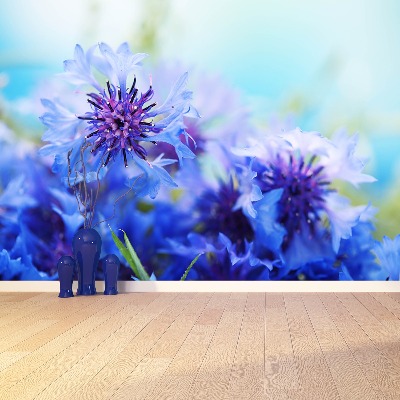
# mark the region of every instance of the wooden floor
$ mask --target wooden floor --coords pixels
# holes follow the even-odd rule
[[[285,293],[281,294],[249,293],[133,293],[110,296],[101,295],[60,299],[53,293],[0,293],[0,398],[8,400],[43,399],[55,400],[68,399],[152,399],[156,400],[173,399],[230,399],[313,400],[336,399],[361,400],[400,399],[400,293]]]

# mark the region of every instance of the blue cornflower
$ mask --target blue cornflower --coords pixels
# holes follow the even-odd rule
[[[279,198],[276,202],[275,220],[285,231],[281,246],[284,265],[294,268],[319,260],[334,259],[342,240],[351,237],[352,229],[359,221],[361,213],[365,210],[366,206],[351,207],[348,199],[338,194],[332,183],[337,180],[347,181],[355,186],[363,182],[371,182],[375,179],[361,172],[365,163],[355,155],[357,136],[349,137],[343,132],[339,132],[330,140],[315,132],[302,132],[299,128],[286,132],[273,133],[264,136],[251,138],[248,141],[250,146],[244,149],[234,149],[235,154],[254,157],[252,169],[257,173],[255,180],[264,195],[279,191]],[[270,219],[266,214],[265,218]]]
[[[183,116],[196,116],[197,114],[190,104],[192,93],[186,89],[187,73],[182,75],[176,82],[166,100],[159,105],[154,99],[155,95],[150,78],[150,85],[145,90],[140,76],[142,72],[140,62],[147,56],[141,53],[133,54],[130,50],[128,44],[124,43],[115,51],[103,42],[85,52],[78,44],[75,49],[74,59],[64,61],[64,77],[80,88],[75,93],[75,101],[68,100],[69,104],[63,104],[63,98],[52,100],[44,100],[43,104],[47,111],[41,119],[48,129],[42,139],[51,142],[40,150],[43,155],[53,155],[55,159],[53,170],[60,173],[64,180],[72,178],[69,183],[74,185],[83,180],[89,181],[102,178],[104,174],[102,170],[118,157],[123,159],[124,166],[129,167],[129,157],[133,160],[135,168],[143,174],[141,189],[141,195],[153,195],[157,192],[160,182],[173,186],[173,181],[165,177],[162,161],[158,159],[156,169],[148,155],[149,145],[164,141],[174,148],[180,161],[185,157],[191,158],[195,155],[179,138],[186,135]],[[90,149],[90,154],[81,154],[85,149]],[[84,88],[87,94],[81,93]],[[99,77],[103,77],[104,83]]]

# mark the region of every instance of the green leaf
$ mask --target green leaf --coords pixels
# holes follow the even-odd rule
[[[200,253],[194,258],[186,270],[180,280],[182,281],[186,280],[188,274],[193,266],[197,261],[199,258],[203,253]]]
[[[150,280],[150,277],[144,268],[141,262],[129,240],[125,232],[121,228],[121,230],[124,234],[124,238],[125,244],[127,249],[136,268],[137,273],[136,276],[141,280]]]
[[[131,268],[135,276],[140,279],[138,270],[137,269],[134,261],[129,251],[118,237],[113,231],[111,227],[108,228],[110,229],[112,236],[113,240],[119,250],[121,254],[126,260]]]

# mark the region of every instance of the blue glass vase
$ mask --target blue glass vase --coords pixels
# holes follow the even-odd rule
[[[99,261],[101,251],[102,241],[100,235],[94,228],[80,229],[74,236],[72,246],[73,244],[73,251],[78,271],[78,286],[77,295],[92,295],[96,294],[95,281],[95,276]]]
[[[57,264],[59,280],[60,284],[60,291],[58,297],[62,298],[66,298],[73,297],[72,285],[73,281],[73,276],[75,268],[75,263],[74,259],[70,256],[62,256],[59,260]]]
[[[118,294],[117,285],[120,262],[117,256],[113,254],[109,254],[104,258],[103,262],[104,268],[105,286],[104,295],[114,295]]]

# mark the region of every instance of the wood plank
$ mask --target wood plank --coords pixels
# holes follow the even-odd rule
[[[391,312],[396,318],[400,320],[400,296],[399,298],[399,302],[394,296],[392,296],[398,294],[396,293],[371,293],[370,295],[383,306]]]
[[[173,358],[177,353],[196,322],[198,323],[200,319],[199,316],[204,316],[203,312],[206,306],[209,302],[213,294],[206,294],[198,293],[191,302],[190,302],[162,336],[158,342],[154,346],[146,356],[150,358]]]
[[[191,399],[189,392],[192,384],[201,365],[217,327],[223,314],[227,303],[230,297],[230,293],[215,293],[207,304],[204,310],[190,331],[182,345],[169,365],[165,372],[152,391],[146,397],[146,399],[162,400]]]
[[[118,327],[129,307],[133,305],[131,296],[121,296],[116,300],[112,300],[111,307],[113,311],[110,313],[106,312],[103,317],[96,317],[96,322],[101,321],[96,327],[86,334],[82,334],[80,338],[71,346],[60,353],[38,368],[24,379],[20,381],[9,389],[8,394],[17,398],[32,399],[36,397],[63,374],[68,371],[84,357],[100,346],[102,342],[115,332],[116,326]],[[171,294],[168,296],[163,296],[165,301],[171,300],[177,295]],[[49,398],[55,398],[51,394]]]
[[[91,332],[104,321],[108,319],[107,312],[113,312],[113,306],[116,301],[116,298],[111,298],[104,296],[99,298],[98,302],[94,295],[90,301],[96,302],[95,310],[86,318],[81,322],[59,336],[39,348],[15,363],[9,368],[0,373],[0,389],[7,390],[48,361],[67,349],[72,346],[84,336]]]
[[[34,300],[38,298],[48,297],[50,295],[48,293],[36,292],[15,292],[17,293],[11,292],[3,292],[4,295],[6,299],[2,298],[1,297],[0,302],[9,302],[18,303],[25,302],[29,300]]]
[[[265,372],[263,385],[266,398],[274,400],[287,399],[289,394],[300,390],[300,381],[292,345],[291,333],[289,328],[284,298],[282,293],[267,293],[266,298],[265,327]]]
[[[368,380],[349,347],[341,335],[337,327],[322,303],[317,294],[303,294],[302,298],[306,309],[331,373],[335,382],[336,387],[342,400],[380,400],[383,396],[381,392],[375,390]]]
[[[143,400],[148,393],[157,383],[168,367],[172,360],[171,358],[153,358],[145,357],[138,364],[129,376],[119,388],[108,398],[111,400],[127,399],[136,400]],[[97,393],[92,399],[97,399]]]
[[[58,320],[43,319],[45,320],[38,320],[29,325],[24,329],[18,329],[14,334],[11,332],[3,337],[0,341],[0,353],[15,346],[42,331],[50,327],[58,322]],[[1,336],[1,329],[0,334]]]
[[[399,293],[319,293],[284,294],[278,293],[197,293],[132,293],[115,296],[82,296],[71,299],[59,299],[52,293],[4,294],[0,295],[0,354],[0,399],[10,400],[31,399],[110,399],[185,400],[200,399],[243,400],[248,399],[295,400],[314,399],[369,400],[400,399],[400,297]]]
[[[362,328],[374,344],[374,345],[387,360],[390,366],[386,374],[389,381],[393,381],[390,385],[390,393],[397,389],[398,393],[400,392],[400,383],[399,379],[400,369],[400,330],[387,327],[379,320],[351,293],[347,293],[339,294],[338,292],[337,296],[344,305],[355,320]]]
[[[48,304],[50,307],[51,302],[56,302],[57,298],[53,292],[53,294],[47,293],[36,294],[33,296],[27,296],[24,292],[22,297],[16,301],[6,303],[2,303],[0,310],[8,313],[0,319],[0,329],[6,329],[7,327],[20,320],[29,319],[30,315],[34,315],[37,313],[43,313]],[[30,312],[29,314],[25,313],[27,308],[29,308]],[[28,295],[32,295],[29,292]]]
[[[264,333],[265,323],[265,293],[249,293],[243,319],[235,355],[232,367],[228,390],[223,398],[230,399],[248,399],[263,398],[265,393],[264,370],[265,365],[264,348],[264,343],[265,337]]]
[[[189,393],[189,398],[194,399],[222,399],[229,386],[233,363],[243,319],[245,306],[247,301],[248,293],[233,293],[226,305],[226,306],[201,365],[191,386]]]
[[[399,385],[396,381],[399,376],[398,372],[392,364],[379,350],[364,330],[364,325],[362,328],[356,321],[353,316],[339,299],[340,294],[336,294],[321,293],[319,296],[324,304],[328,312],[338,328],[341,334],[357,360],[366,377],[373,387],[380,391],[385,398],[390,399],[398,399]],[[374,326],[376,326],[376,322],[369,322]],[[364,322],[367,319],[363,318]]]
[[[74,344],[65,348],[54,357],[43,363],[31,373],[26,375],[12,386],[8,390],[9,395],[15,398],[33,399],[43,390],[63,373],[71,368],[82,356],[82,354],[86,354],[99,345],[109,333],[111,328],[108,323],[113,321],[120,316],[123,311],[125,304],[121,303],[110,313],[102,318],[98,318],[99,324],[95,325],[94,329],[82,334]]]
[[[110,399],[115,392],[122,386],[139,364],[158,341],[173,322],[191,300],[193,295],[182,293],[172,299],[168,302],[164,299],[163,301],[164,307],[153,308],[147,307],[139,316],[135,318],[135,326],[130,326],[131,332],[131,338],[115,356],[84,386],[74,393],[74,397],[85,399]],[[167,292],[163,297],[168,296]]]
[[[129,398],[142,399],[151,392],[153,388],[162,377],[174,357],[182,345],[197,319],[211,297],[210,295],[198,294],[185,306],[180,315],[174,320],[170,326],[141,361],[113,395],[111,399],[124,399]]]
[[[72,303],[68,300],[67,300],[70,305],[66,311],[59,315],[59,321],[46,329],[39,332],[14,346],[8,349],[11,351],[26,351],[31,352],[38,349],[57,337],[63,334],[73,327],[76,326],[91,316],[101,308],[100,304],[102,304],[100,295],[93,298],[90,298],[85,296]]]
[[[303,398],[319,400],[326,399],[328,400],[341,399],[337,389],[315,333],[305,308],[300,294],[290,293],[285,293],[284,296],[287,315],[293,350],[295,358],[301,389],[295,392],[292,390],[288,391],[288,398]]]
[[[53,293],[51,297],[47,296],[42,302],[35,303],[35,310],[27,314],[25,309],[17,319],[14,312],[11,308],[8,318],[10,321],[6,324],[6,318],[4,318],[1,325],[0,330],[1,339],[0,344],[5,340],[8,335],[15,335],[20,330],[22,331],[37,323],[38,320],[55,320],[67,314],[79,309],[79,302],[75,301],[75,299],[60,299]],[[29,307],[31,311],[33,309],[30,305],[25,303],[25,307]]]
[[[88,382],[104,368],[109,362],[114,357],[122,351],[127,344],[134,340],[135,331],[138,332],[143,326],[137,326],[135,330],[136,319],[145,309],[153,299],[148,297],[142,302],[138,303],[136,299],[127,298],[129,301],[126,306],[121,311],[120,315],[113,320],[113,326],[109,334],[99,345],[88,352],[83,354],[79,361],[74,364],[67,372],[67,370],[59,377],[51,382],[35,399],[51,399],[55,397],[60,400],[63,399],[70,399],[72,394]],[[161,300],[165,306],[177,297],[169,296]],[[107,325],[111,325],[108,321]]]
[[[388,296],[389,296],[395,300],[400,304],[400,293],[398,292],[390,292],[385,294]]]
[[[2,371],[9,367],[14,363],[29,354],[29,352],[28,352],[5,351],[0,354],[0,371]]]
[[[397,334],[400,330],[400,319],[396,317],[397,316],[369,293],[355,293],[354,296],[368,311],[372,316],[390,332],[393,334]],[[399,306],[400,309],[400,303]]]

